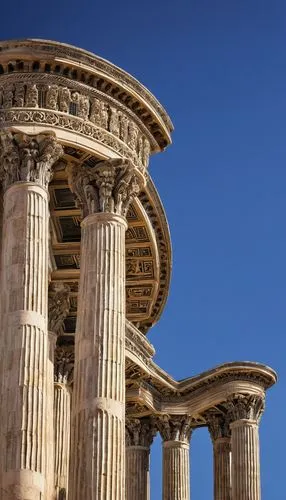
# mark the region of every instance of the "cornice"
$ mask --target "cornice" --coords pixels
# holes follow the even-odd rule
[[[98,86],[109,94],[123,97],[124,101],[137,113],[140,111],[143,123],[146,117],[148,122],[152,121],[152,128],[154,138],[158,144],[160,149],[164,149],[171,141],[170,135],[173,129],[173,125],[166,111],[148,89],[137,80],[126,72],[108,61],[88,51],[66,44],[53,41],[34,39],[26,39],[22,40],[13,40],[0,42],[0,63],[4,64],[19,60],[27,61],[32,59],[48,62],[53,62],[57,63],[59,67],[63,64],[63,69],[70,68],[73,72],[77,71],[81,75],[85,74],[90,79],[95,76],[96,81],[92,80],[94,85]]]

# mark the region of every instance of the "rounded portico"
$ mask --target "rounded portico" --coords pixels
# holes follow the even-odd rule
[[[20,415],[15,426],[7,431],[2,429],[1,443],[3,447],[1,470],[2,490],[13,496],[19,490],[20,498],[52,498],[54,488],[58,497],[68,492],[68,467],[65,454],[71,457],[70,497],[124,499],[125,473],[124,469],[125,401],[125,325],[127,319],[135,326],[137,334],[142,335],[158,320],[166,300],[170,278],[171,256],[169,232],[162,205],[148,172],[149,156],[168,146],[173,126],[167,114],[151,93],[135,79],[112,64],[90,53],[68,45],[47,41],[30,39],[1,42],[0,69],[1,175],[4,198],[2,256],[2,333],[8,325],[11,338],[16,335],[16,343],[2,337],[2,345],[15,361],[15,367],[3,359],[3,374],[15,369],[15,378],[8,377],[3,386],[2,396],[7,405],[2,411],[4,422],[11,420],[14,402],[8,400],[12,391],[18,394],[16,412]],[[73,393],[71,451],[64,434],[70,406],[71,386]],[[17,273],[24,273],[24,283],[18,281],[11,288],[11,278]],[[53,406],[53,391],[55,395],[54,419],[48,418],[47,409]],[[15,354],[15,344],[25,348]],[[55,376],[49,367],[56,363]],[[15,235],[19,223],[23,231]],[[53,443],[54,431],[58,442]],[[37,405],[37,414],[31,412]],[[56,354],[53,346],[56,337]]]
[[[148,171],[150,156],[165,149],[171,142],[172,124],[164,109],[147,89],[123,70],[89,52],[64,44],[42,40],[27,39],[0,43],[0,171],[3,202],[1,214],[1,367],[2,381],[1,392],[0,467],[1,499],[36,500],[68,499],[107,500],[150,500],[149,453],[153,438],[158,430],[162,435],[164,461],[163,500],[189,500],[189,448],[192,431],[197,427],[208,426],[214,446],[215,500],[229,500],[231,482],[236,500],[260,500],[259,485],[258,423],[264,406],[265,392],[276,380],[276,374],[267,367],[253,363],[229,363],[195,377],[177,382],[153,362],[154,349],[146,337],[149,328],[158,321],[167,299],[171,268],[171,243],[164,209]]]

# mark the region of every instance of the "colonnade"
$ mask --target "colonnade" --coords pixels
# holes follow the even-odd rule
[[[261,395],[248,396],[240,394],[235,396],[224,404],[225,413],[207,413],[206,418],[213,445],[213,458],[214,500],[261,500],[259,444],[258,425],[263,410],[264,400]],[[192,417],[173,415],[140,420],[129,420],[126,430],[128,437],[126,444],[127,470],[126,469],[127,500],[150,500],[149,474],[146,474],[146,463],[149,467],[150,447],[154,433],[154,429],[159,430],[162,438],[163,472],[163,500],[190,500],[190,440],[195,424]],[[148,445],[144,448],[145,460],[140,459],[143,447],[146,442],[146,433],[141,430],[146,428],[153,429],[149,433]],[[130,440],[130,429],[133,429],[133,439]],[[136,433],[136,447],[134,439],[134,428]]]
[[[150,500],[149,453],[155,429],[159,429],[163,440],[163,500],[190,500],[189,444],[194,424],[190,416],[174,416],[156,417],[156,422],[145,419],[125,422],[125,246],[126,214],[130,203],[139,192],[144,182],[144,175],[127,160],[108,160],[97,164],[96,168],[70,167],[69,182],[83,213],[81,248],[81,263],[73,381],[73,396],[71,401],[70,385],[73,362],[67,354],[56,349],[56,370],[53,374],[55,340],[61,323],[68,311],[68,289],[52,290],[48,309],[48,256],[49,226],[48,187],[54,164],[64,152],[53,134],[31,136],[15,133],[1,133],[0,138],[0,173],[4,195],[1,274],[1,330],[0,337],[2,376],[1,381],[0,472],[1,500],[63,500],[68,496],[69,500]],[[251,500],[260,500],[258,422],[262,409],[261,396],[240,396],[232,398],[225,407],[229,432],[225,434],[211,416],[210,428],[214,444],[215,484],[215,500]],[[70,412],[71,402],[71,436],[70,440]],[[125,451],[125,429],[127,434]]]

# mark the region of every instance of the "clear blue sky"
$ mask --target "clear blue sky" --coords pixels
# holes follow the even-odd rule
[[[13,0],[1,6],[1,39],[35,37],[67,42],[90,50],[124,68],[143,82],[167,108],[175,125],[173,144],[166,152],[153,159],[151,171],[165,206],[170,225],[174,252],[173,275],[170,297],[162,319],[149,335],[157,351],[156,361],[176,378],[190,376],[223,362],[235,360],[252,360],[269,364],[279,372],[279,383],[268,395],[266,412],[261,423],[261,442],[263,499],[280,500],[284,497],[286,439],[285,435],[286,347],[285,332],[286,272],[285,261],[286,251],[285,202],[286,180],[285,148],[286,86],[286,0],[179,0],[109,1],[63,0],[44,2]],[[192,442],[192,500],[212,499],[211,448],[207,432],[200,430],[195,433]],[[152,500],[159,500],[161,496],[160,440],[156,439],[152,455]]]

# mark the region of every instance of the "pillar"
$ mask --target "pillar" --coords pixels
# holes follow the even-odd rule
[[[143,175],[126,160],[110,160],[98,163],[95,168],[83,167],[70,167],[70,184],[83,211],[79,294],[75,343],[75,359],[72,416],[72,462],[69,492],[72,500],[83,498],[87,500],[125,500],[125,233],[127,225],[125,216],[130,202],[139,191],[139,183],[143,181]]]
[[[48,499],[62,500],[67,498],[70,443],[70,402],[71,396],[70,391],[71,375],[73,367],[73,348],[56,348],[57,338],[62,328],[63,322],[68,314],[70,306],[69,294],[70,290],[68,286],[61,282],[50,283],[48,301],[48,327],[50,339],[50,351],[49,370],[51,370],[51,376],[52,384],[49,391],[49,402],[48,406],[52,421],[52,432],[49,437],[52,441],[52,449],[53,453],[50,459],[50,475],[52,479],[52,492]]]
[[[153,420],[148,417],[140,419],[128,419],[126,422],[126,500],[150,500],[150,449],[153,439],[156,434],[156,429]]]
[[[189,446],[192,430],[192,419],[188,416],[171,416],[169,417],[164,417],[158,421],[158,427],[163,439],[163,500],[190,500],[190,462],[189,457],[190,453]]]
[[[227,416],[220,414],[211,414],[206,417],[207,422],[213,445],[213,463],[214,485],[214,500],[231,500],[231,452],[230,431]]]
[[[4,375],[1,387],[1,499],[33,500],[46,499],[48,478],[47,459],[51,451],[47,438],[49,434],[49,416],[47,410],[48,382],[47,371],[49,354],[48,349],[47,310],[48,266],[48,224],[49,220],[48,203],[48,185],[51,175],[51,167],[63,152],[53,135],[26,136],[19,134],[2,133],[0,137],[0,174],[4,191],[3,236],[1,285],[2,319],[2,328],[0,334],[1,351],[6,353],[3,360],[3,369]]]
[[[229,411],[231,435],[232,461],[232,495],[235,500],[261,500],[260,469],[259,444],[258,424],[264,407],[264,395],[253,395],[249,396],[243,395],[238,395],[229,402]]]
[[[70,441],[71,419],[71,389],[74,361],[74,349],[70,347],[57,347],[55,355],[55,375],[54,398],[54,417],[55,439],[55,478],[56,500],[66,500],[68,496],[69,470],[70,462]]]

